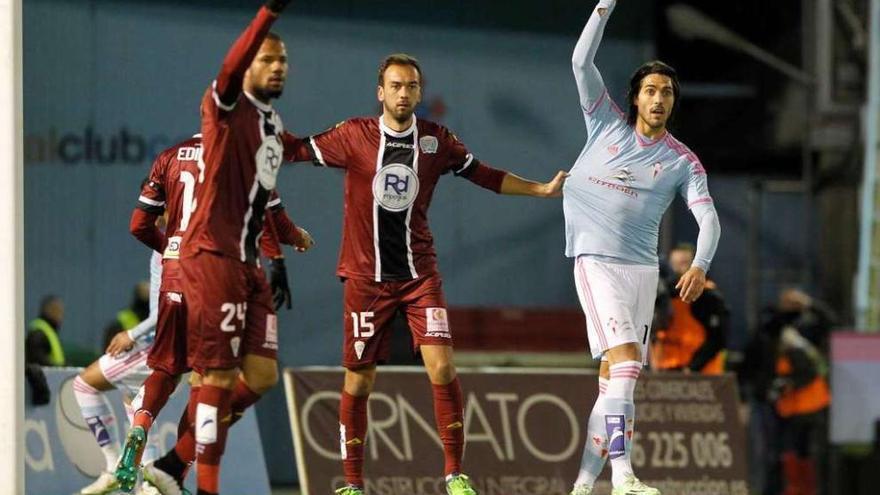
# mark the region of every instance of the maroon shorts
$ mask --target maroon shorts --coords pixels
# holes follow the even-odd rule
[[[385,362],[389,359],[392,329],[391,320],[398,309],[405,312],[416,351],[420,345],[439,345],[452,346],[452,339],[449,327],[445,300],[439,275],[434,274],[409,281],[391,282],[377,282],[366,280],[346,279],[344,283],[344,310],[343,367],[354,369]]]
[[[277,321],[272,304],[270,287],[261,268],[213,252],[201,251],[195,255],[184,259],[181,264],[183,270],[188,313],[188,366],[199,372],[209,369],[228,369],[239,367],[244,354],[253,354],[277,360],[278,339],[277,334]]]
[[[147,363],[150,368],[161,370],[173,375],[180,375],[190,370],[187,364],[187,310],[186,303],[181,292],[169,291],[160,291],[159,298],[155,340],[148,355]]]

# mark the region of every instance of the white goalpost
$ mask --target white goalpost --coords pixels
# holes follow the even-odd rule
[[[21,0],[0,0],[0,175],[0,257],[0,376],[4,376],[0,383],[0,485],[6,494],[24,494],[24,439],[23,435],[24,407],[23,233],[23,174],[22,61]]]

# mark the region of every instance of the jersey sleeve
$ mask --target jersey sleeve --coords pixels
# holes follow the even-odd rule
[[[162,153],[154,162],[149,175],[143,182],[136,206],[132,213],[130,221],[130,232],[133,236],[153,250],[161,252],[164,248],[165,242],[165,236],[155,224],[158,217],[164,214],[166,206],[165,175],[169,161],[169,153]]]
[[[314,156],[307,138],[303,139],[285,130],[281,136],[282,142],[284,149],[284,160],[290,162],[299,162],[314,161]]]
[[[349,146],[351,129],[353,125],[348,121],[337,124],[334,128],[310,137],[306,139],[306,143],[309,148],[311,158],[315,165],[327,167],[346,168],[350,157]]]
[[[169,161],[169,157],[167,153],[162,153],[157,157],[152,166],[149,174],[142,184],[136,207],[148,213],[159,216],[164,214],[166,204],[165,175]]]
[[[720,223],[708,190],[707,174],[699,160],[692,152],[688,152],[688,156],[691,160],[679,188],[679,193],[686,201],[699,226],[699,231],[695,256],[692,266],[700,267],[704,272],[708,272],[719,242],[721,231]]]
[[[614,0],[601,0],[593,10],[591,15],[583,30],[572,55],[572,67],[578,91],[580,105],[588,132],[588,139],[592,139],[603,127],[623,121],[623,114],[611,98],[600,73],[595,63],[595,57],[602,39],[605,27],[616,3]]]
[[[506,172],[491,167],[477,160],[462,142],[455,135],[444,128],[441,132],[441,137],[445,153],[444,168],[443,173],[451,172],[456,176],[465,178],[477,185],[495,192],[499,192]]]
[[[256,16],[230,48],[224,59],[222,66],[207,95],[203,100],[203,111],[208,111],[220,117],[233,110],[242,90],[243,79],[245,73],[251,64],[277,16],[265,7],[261,7]]]
[[[708,188],[707,174],[705,169],[698,159],[691,153],[693,159],[685,169],[682,180],[679,185],[679,193],[686,202],[690,210],[701,204],[711,204],[712,200]]]
[[[300,241],[300,235],[297,227],[287,214],[281,199],[274,190],[267,205],[266,218],[263,234],[260,240],[260,245],[263,256],[270,259],[283,257],[283,252],[280,244],[293,245]]]

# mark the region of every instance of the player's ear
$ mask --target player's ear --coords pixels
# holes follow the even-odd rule
[[[378,101],[383,102],[384,102],[385,97],[384,92],[384,88],[381,86],[377,86],[377,97]]]

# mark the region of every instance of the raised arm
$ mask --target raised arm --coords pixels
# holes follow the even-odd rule
[[[597,101],[604,95],[605,86],[600,73],[594,62],[595,57],[604,32],[605,26],[616,3],[616,0],[600,0],[594,9],[575,47],[572,59],[572,65],[582,107],[585,112],[590,113]]]

